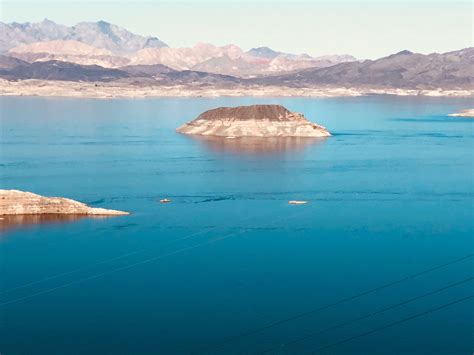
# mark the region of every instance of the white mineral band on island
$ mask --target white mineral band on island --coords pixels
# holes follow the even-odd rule
[[[127,212],[98,208],[92,208],[83,203],[70,199],[58,197],[45,197],[30,192],[26,192],[15,190],[0,190],[0,215],[6,216],[9,215],[27,215],[50,214],[87,215],[103,216],[124,215],[130,214]]]
[[[203,113],[194,120],[185,124],[177,129],[177,132],[192,135],[214,136],[227,137],[327,137],[331,135],[325,127],[318,125],[307,120],[302,114],[291,112],[281,105],[254,105],[250,106],[230,107],[222,107],[210,110]]]

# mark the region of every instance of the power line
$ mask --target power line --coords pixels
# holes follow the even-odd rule
[[[272,322],[264,326],[250,330],[227,339],[213,346],[205,346],[200,349],[207,349],[211,347],[219,347],[231,342],[235,341],[260,332],[285,323],[311,315],[323,310],[336,306],[373,293],[393,286],[415,278],[451,265],[473,257],[474,254],[469,254],[467,255],[453,260],[407,276],[402,278],[382,285],[357,294],[323,306],[303,312],[294,315],[283,319]]]
[[[333,330],[349,325],[368,318],[372,317],[376,315],[407,304],[421,299],[446,290],[469,282],[474,280],[474,277],[470,277],[461,281],[445,286],[429,292],[412,298],[402,302],[386,307],[359,317],[324,329],[304,336],[298,338],[280,345],[281,346],[276,346],[263,351],[263,353],[267,353],[278,349],[282,349],[290,345],[296,344],[304,341],[313,337],[324,333]]]
[[[61,277],[76,273],[84,270],[114,261],[118,260],[150,250],[147,248],[142,248],[137,250],[100,261],[96,263],[85,266],[80,267],[69,271],[46,277],[38,280],[23,284],[6,290],[0,291],[0,295],[6,294],[16,290],[35,285]],[[159,243],[159,246],[163,247],[171,245],[181,241],[186,240],[199,235],[207,233],[220,228],[218,225],[214,227],[203,231],[192,233],[181,238],[176,239],[164,244]],[[238,223],[241,223],[247,221],[255,217],[254,215],[249,217],[245,218]]]
[[[226,235],[224,237],[213,239],[207,242],[188,247],[183,248],[169,253],[160,255],[152,258],[147,259],[134,263],[110,270],[99,273],[88,277],[73,281],[69,282],[65,284],[41,291],[22,297],[1,303],[0,302],[0,307],[34,297],[35,296],[49,293],[59,289],[61,289],[71,285],[77,284],[104,276],[116,272],[121,271],[132,268],[136,266],[144,264],[177,254],[181,252],[189,250],[194,249],[201,246],[206,245],[219,240],[225,239],[232,236],[244,233],[249,230],[244,230],[243,232]]]
[[[94,279],[110,274],[132,268],[136,266],[145,264],[177,254],[203,246],[238,235],[243,234],[251,230],[255,229],[255,227],[251,227],[239,232],[231,233],[218,238],[215,238],[203,243],[192,246],[182,248],[169,253],[164,254],[127,265],[121,267],[106,271],[87,277],[41,291],[25,296],[1,303],[0,302],[0,307],[4,306],[24,300],[37,296],[53,292],[53,291]],[[307,209],[303,211],[281,219],[277,219],[280,221],[287,220],[298,216],[308,211]],[[274,222],[275,220],[272,221],[263,225],[268,225]]]
[[[72,270],[47,277],[11,288],[6,290],[0,291],[0,295],[6,294],[16,290],[55,279],[60,277],[69,275],[75,273],[113,261],[122,259],[132,255],[135,255],[143,252],[149,250],[148,248],[143,248],[135,251],[116,256],[108,259],[103,260],[99,262],[85,266]],[[179,239],[163,244],[158,245],[160,246],[167,246],[188,238],[209,232],[219,227],[215,227],[205,231],[197,232]]]
[[[466,297],[451,302],[428,310],[408,317],[388,324],[360,334],[353,336],[331,344],[319,348],[313,351],[311,354],[315,354],[332,347],[346,343],[361,337],[367,336],[372,334],[403,323],[412,320],[429,314],[448,307],[474,298],[474,294]]]

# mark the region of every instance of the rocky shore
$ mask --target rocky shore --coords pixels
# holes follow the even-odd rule
[[[130,213],[121,211],[90,207],[83,203],[70,199],[58,197],[45,197],[30,192],[26,192],[15,190],[0,190],[0,216],[25,215],[40,215],[44,214],[59,215],[111,216],[118,215],[126,215]]]
[[[294,113],[279,105],[253,105],[249,106],[229,107],[222,107],[210,110],[203,113],[194,120],[185,124],[177,129],[177,132],[192,135],[215,136],[232,138],[247,137],[327,137],[331,135],[325,128],[309,121],[301,113]]]
[[[169,86],[163,85],[134,85],[118,82],[104,83],[45,80],[38,80],[34,79],[14,81],[0,79],[0,96],[30,96],[53,97],[94,98],[103,99],[126,98],[171,97],[238,97],[245,96],[268,97],[338,97],[374,95],[421,96],[444,97],[474,97],[474,90],[450,90],[436,89],[430,90],[378,88],[374,87],[333,87],[329,86],[313,87],[299,87],[247,85],[237,85],[230,87],[226,87],[199,85],[173,85]]]

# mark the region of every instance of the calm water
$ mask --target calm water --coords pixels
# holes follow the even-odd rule
[[[0,188],[14,188],[52,196],[67,196],[96,206],[131,211],[130,216],[101,219],[58,220],[46,219],[2,220],[0,244],[0,354],[252,354],[261,352],[295,354],[317,353],[330,354],[473,354],[473,299],[464,299],[474,294],[473,270],[474,124],[470,119],[447,117],[448,113],[473,106],[467,99],[370,97],[326,99],[270,99],[236,98],[204,99],[100,100],[1,98]],[[230,106],[257,103],[280,103],[328,127],[335,136],[325,140],[290,140],[278,141],[200,140],[176,134],[173,129],[207,109],[224,105]],[[289,199],[310,200],[305,206],[288,206]],[[172,198],[172,204],[159,204],[159,198]]]

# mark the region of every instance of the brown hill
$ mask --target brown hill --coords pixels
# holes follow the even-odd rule
[[[176,130],[180,133],[193,135],[216,136],[233,138],[244,137],[327,137],[331,135],[325,128],[309,121],[301,114],[291,112],[280,105],[252,105],[252,106],[228,107],[222,107],[210,110],[205,112],[192,121],[185,124]]]
[[[282,121],[289,121],[289,115],[291,112],[281,105],[253,105],[249,106],[229,107],[222,107],[209,110],[201,114],[196,120],[220,120],[224,119],[237,120],[259,120]]]
[[[380,87],[422,89],[434,89],[438,88],[449,89],[473,89],[474,67],[474,47],[441,54],[435,53],[426,55],[404,51],[383,58],[358,62],[343,63],[325,68],[307,69],[290,74],[249,80],[250,83],[264,85],[283,85],[293,87],[328,86],[343,87]]]

